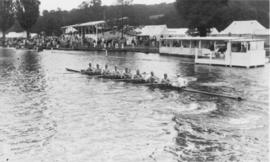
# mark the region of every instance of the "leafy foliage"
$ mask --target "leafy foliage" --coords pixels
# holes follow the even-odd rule
[[[36,22],[39,16],[39,7],[40,3],[39,0],[16,0],[16,15],[19,22],[22,28],[27,31],[27,35],[29,38],[29,34],[30,30],[32,27]]]
[[[0,3],[0,29],[3,33],[3,37],[5,40],[5,32],[10,28],[11,28],[14,23],[15,18],[14,17],[15,13],[14,6],[13,2],[10,0],[1,0]]]
[[[210,28],[215,27],[219,30],[223,30],[227,26],[234,20],[257,20],[265,26],[269,28],[269,1],[265,0],[260,0],[256,1],[250,0],[177,0],[175,5],[177,10],[180,15],[182,15],[187,22],[188,27],[192,30],[197,29],[201,36],[206,36],[210,29]]]
[[[186,27],[195,28],[198,23],[202,24],[207,27],[206,32],[209,27],[215,27],[219,30],[222,30],[228,26],[233,20],[249,20],[253,19],[257,20],[266,27],[269,27],[269,1],[265,0],[224,0],[223,5],[221,0],[210,0],[212,1],[218,1],[214,3],[209,2],[215,6],[207,6],[203,7],[200,5],[189,4],[192,8],[185,8],[185,11],[179,11],[179,7],[184,7],[182,6],[176,7],[179,0],[175,3],[166,4],[166,3],[151,5],[134,4],[121,6],[123,5],[106,6],[102,6],[100,0],[93,0],[84,2],[76,8],[70,11],[65,11],[60,9],[48,11],[47,10],[43,11],[36,24],[33,26],[32,31],[38,33],[45,31],[47,35],[61,35],[61,26],[63,26],[91,21],[104,20],[110,22],[121,17],[122,15],[129,18],[128,24],[133,26],[142,25],[150,25],[167,24],[167,26],[171,28]],[[199,10],[197,11],[192,11],[192,14],[197,14],[196,19],[191,21],[190,17],[185,14],[189,14],[190,10]],[[153,20],[149,18],[154,15],[163,15],[165,16]],[[190,1],[211,1],[209,0],[187,0]],[[220,8],[216,6],[220,4]],[[201,14],[200,12],[206,12]]]
[[[177,8],[180,14],[184,16],[184,17],[188,22],[189,27],[192,29],[197,28],[200,34],[200,36],[206,36],[209,31],[209,29],[218,25],[219,25],[220,21],[219,21],[223,14],[225,10],[224,8],[228,5],[228,0],[177,0],[176,5]]]

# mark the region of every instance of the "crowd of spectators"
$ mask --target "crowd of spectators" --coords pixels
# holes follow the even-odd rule
[[[154,48],[158,47],[159,43],[155,38],[151,39],[146,37],[138,37],[132,36],[134,37],[112,38],[108,39],[100,38],[96,40],[95,39],[87,38],[83,38],[82,36],[73,34],[71,35],[62,35],[58,37],[56,36],[48,36],[38,35],[29,39],[23,38],[6,38],[4,43],[0,38],[0,45],[4,45],[8,47],[20,48],[35,49],[41,48],[42,49],[115,49],[134,48],[138,47],[143,48],[147,48],[151,47]]]

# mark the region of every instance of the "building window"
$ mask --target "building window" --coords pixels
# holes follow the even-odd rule
[[[231,49],[232,52],[241,52],[241,43],[239,42],[232,42]]]

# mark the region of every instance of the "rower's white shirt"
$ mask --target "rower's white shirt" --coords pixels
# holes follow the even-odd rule
[[[178,77],[176,81],[177,82],[175,82],[171,85],[178,87],[186,87],[188,84],[188,80],[184,78],[180,77]]]

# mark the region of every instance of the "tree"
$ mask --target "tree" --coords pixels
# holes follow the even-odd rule
[[[56,35],[58,36],[62,34],[62,32],[61,27],[64,26],[63,23],[64,18],[63,17],[64,12],[59,8],[57,10],[53,10],[49,11],[45,10],[42,12],[42,16],[39,17],[36,24],[33,26],[31,30],[36,33],[45,32],[45,34],[50,36],[52,35]]]
[[[176,7],[179,13],[183,16],[185,20],[187,20],[188,25],[191,30],[197,29],[199,33],[200,36],[206,36],[207,34],[210,30],[210,28],[214,27],[219,24],[222,20],[224,11],[224,8],[226,8],[228,4],[228,0],[176,0]]]
[[[91,7],[101,7],[102,3],[102,1],[100,0],[92,0],[88,1],[83,1],[79,6],[80,9],[83,9]]]
[[[120,13],[121,17],[120,19],[121,21],[121,38],[123,38],[124,28],[124,9],[128,7],[128,6],[132,4],[133,0],[117,0],[117,4],[122,7],[121,8],[120,12],[121,10],[121,15]]]
[[[0,0],[0,30],[2,31],[3,35],[3,43],[6,43],[5,42],[5,37],[6,31],[10,28],[11,28],[14,23],[15,18],[14,17],[14,12],[15,14],[14,7],[14,2],[10,0]],[[4,45],[6,44],[4,44],[2,44]]]
[[[97,20],[103,17],[103,13],[102,2],[101,0],[91,0],[90,3],[90,10],[92,11],[92,15],[96,16],[96,18],[94,17],[93,19]]]
[[[91,0],[90,2],[90,6],[95,7],[101,7],[102,3],[102,1],[100,0]]]
[[[38,0],[16,0],[16,15],[19,22],[21,26],[25,31],[26,29],[27,34],[27,38],[30,38],[30,31],[32,27],[36,22],[39,16],[39,9],[40,1]]]
[[[82,17],[79,18],[84,21],[94,20],[93,21],[99,20],[103,18],[103,12],[102,1],[100,0],[89,0],[87,1],[83,1],[79,6],[79,10],[73,10],[75,15],[78,14]]]
[[[132,4],[133,0],[117,0],[117,3],[121,5],[128,5]]]

